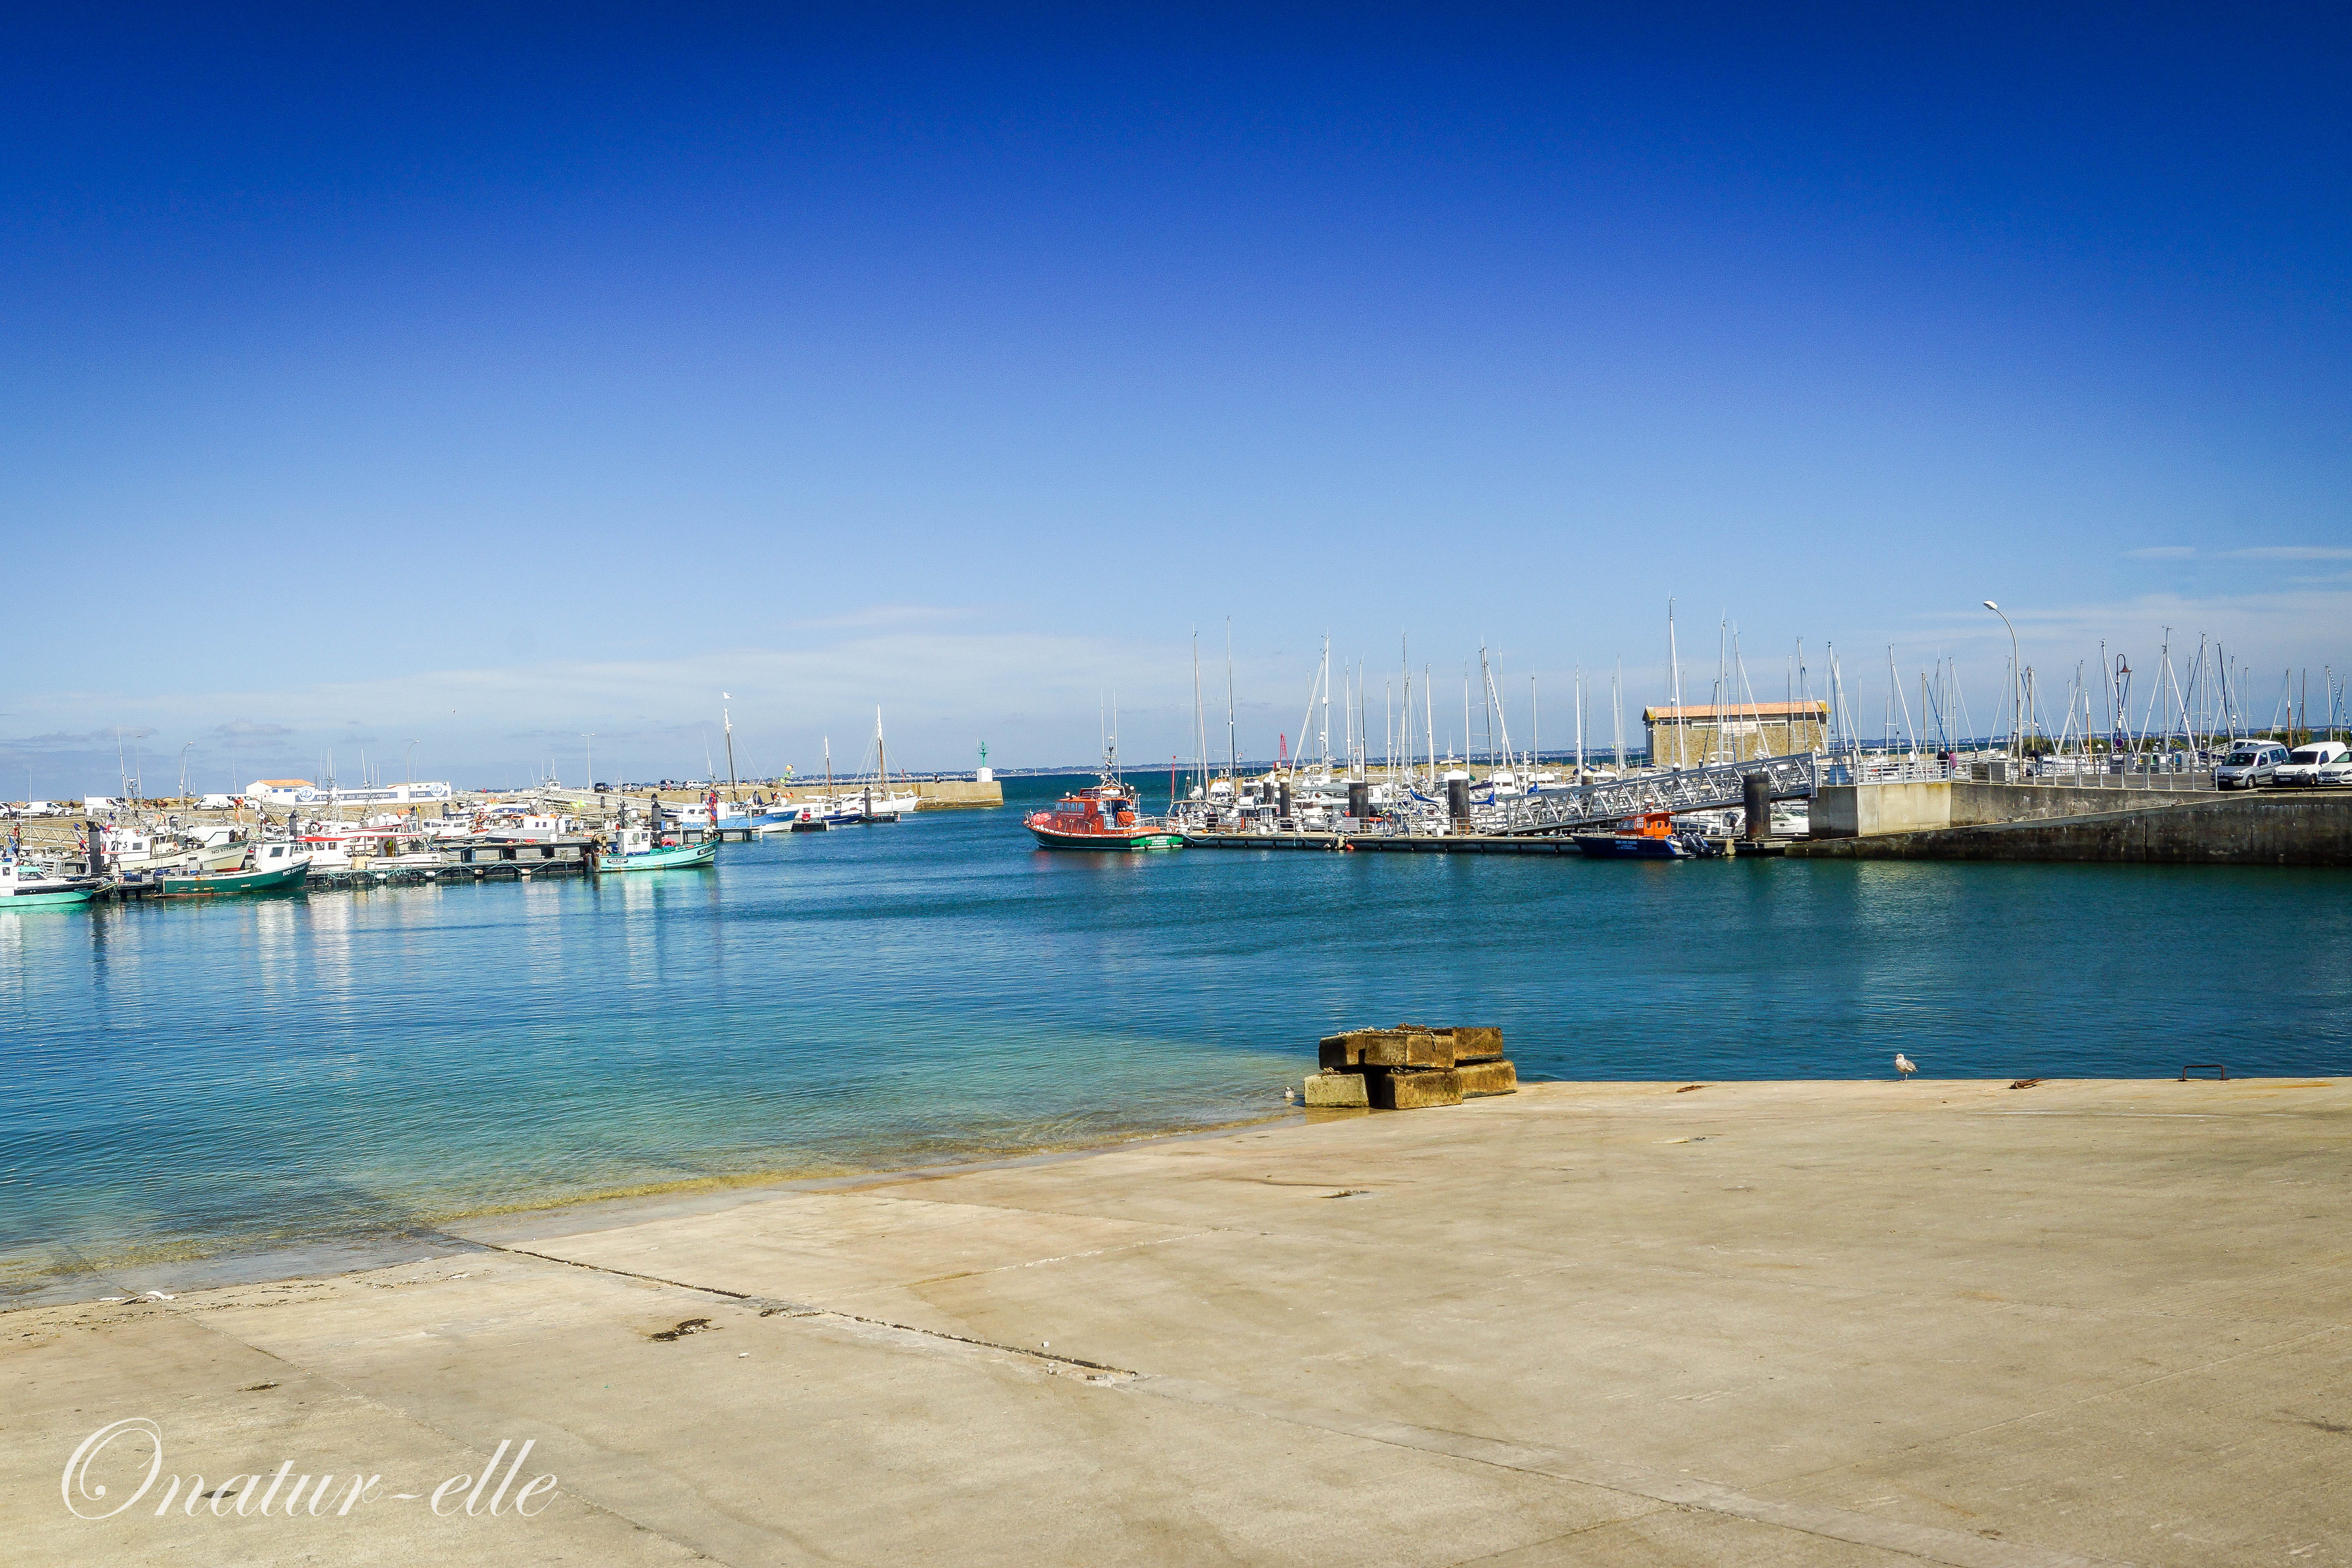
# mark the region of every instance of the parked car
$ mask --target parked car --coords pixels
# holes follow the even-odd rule
[[[2277,766],[2288,759],[2288,750],[2284,744],[2273,742],[2240,741],[2214,771],[2213,783],[2218,789],[2252,788],[2272,783]]]
[[[2307,786],[2321,783],[2320,771],[2352,759],[2352,747],[2339,742],[2324,741],[2294,749],[2285,763],[2277,765],[2272,781],[2281,787]]]
[[[2340,786],[2352,785],[2352,756],[2345,756],[2331,762],[2320,763],[2314,771],[2313,783],[2319,785]]]
[[[82,808],[85,815],[126,809],[125,802],[113,797],[94,796],[86,798],[82,804]]]

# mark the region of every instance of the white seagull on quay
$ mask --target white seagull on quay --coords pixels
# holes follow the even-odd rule
[[[1895,1058],[1895,1066],[1899,1075],[1906,1079],[1917,1070],[1915,1065],[1903,1054],[1898,1052]]]

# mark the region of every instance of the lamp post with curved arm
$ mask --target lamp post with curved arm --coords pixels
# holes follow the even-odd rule
[[[2021,671],[2016,635],[2012,625],[1995,602],[1989,599],[1981,603],[2001,618],[2012,639],[2011,713],[2011,753],[2021,757],[2021,742],[2020,690],[2021,679]]]

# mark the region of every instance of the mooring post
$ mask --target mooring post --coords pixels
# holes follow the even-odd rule
[[[1468,781],[1460,779],[1447,780],[1447,797],[1449,816],[1455,825],[1466,825],[1470,818]]]
[[[1770,800],[1770,785],[1769,776],[1760,771],[1743,774],[1743,804],[1745,815],[1745,837],[1752,841],[1769,837]]]

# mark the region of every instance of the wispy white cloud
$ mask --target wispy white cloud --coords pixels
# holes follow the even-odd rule
[[[2352,560],[2352,547],[2313,545],[2282,545],[2242,548],[2215,552],[2210,559],[2293,562]],[[2123,559],[2155,561],[2188,560],[2200,556],[2197,547],[2183,545],[2159,545],[2137,548],[2123,552]]]
[[[2255,664],[2315,663],[2326,656],[2319,651],[2344,647],[2346,626],[2352,624],[2352,589],[2331,583],[2313,583],[2263,592],[2224,595],[2154,594],[2119,601],[2080,601],[2039,606],[2003,601],[2019,632],[2028,662],[2095,654],[2103,639],[2111,652],[2155,646],[2169,627],[2176,650],[2208,636],[2227,645],[2234,656]],[[1939,641],[1957,653],[1963,646],[1954,635],[1965,637],[1974,654],[1990,648],[2005,658],[2006,637],[1990,615],[1973,618],[1958,611],[1930,617]]]
[[[23,700],[27,716],[55,725],[99,708],[139,721],[126,735],[160,732],[218,758],[215,766],[317,768],[328,749],[348,773],[365,744],[372,766],[408,766],[404,737],[420,737],[418,776],[521,779],[533,758],[577,766],[591,731],[599,771],[606,776],[698,775],[707,744],[719,744],[720,692],[730,692],[737,754],[747,774],[814,766],[828,736],[836,767],[852,765],[871,747],[877,706],[887,719],[892,761],[920,768],[972,766],[981,740],[1004,763],[1083,762],[1097,750],[1097,710],[1116,692],[1131,755],[1190,754],[1192,727],[1190,645],[955,626],[958,615],[886,609],[811,647],[737,647],[640,660],[571,660],[388,673],[371,680],[159,695],[54,693]],[[112,729],[52,739],[79,742],[76,762],[112,773]],[[268,724],[223,715],[269,712]]]
[[[244,750],[259,748],[275,750],[282,739],[295,732],[287,725],[238,719],[212,728],[205,734],[207,739],[219,745]]]
[[[796,620],[789,624],[796,629],[894,631],[917,626],[940,626],[968,620],[980,613],[968,607],[914,605],[883,605],[858,607],[834,615]]]

